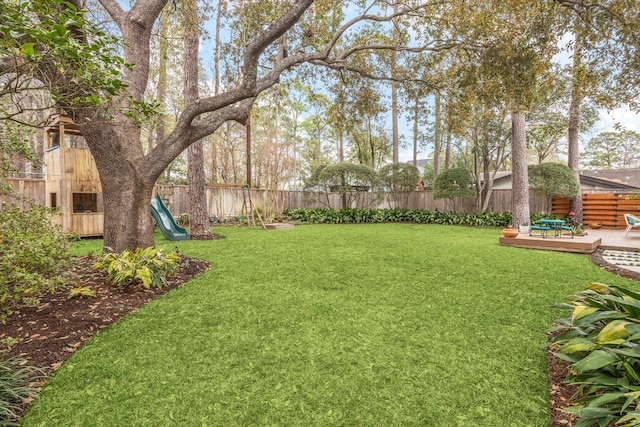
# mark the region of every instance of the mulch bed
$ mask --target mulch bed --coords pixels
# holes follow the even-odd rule
[[[107,282],[105,271],[91,269],[96,260],[95,255],[73,258],[72,270],[75,280],[53,294],[45,294],[40,297],[40,304],[36,307],[19,307],[8,319],[6,324],[0,326],[0,340],[4,343],[10,338],[16,341],[9,348],[4,344],[0,344],[0,352],[7,357],[19,356],[27,359],[29,364],[40,367],[47,376],[56,369],[86,341],[102,329],[131,312],[184,283],[206,270],[209,266],[208,262],[181,256],[179,272],[168,278],[168,284],[162,288],[146,290],[139,287],[116,288]],[[553,427],[571,426],[576,422],[570,415],[562,413],[562,409],[572,403],[575,388],[562,383],[567,371],[566,364],[558,362],[553,354],[549,352],[548,364],[551,417]],[[602,251],[598,250],[589,256],[593,262],[612,273],[640,281],[640,274],[611,265],[602,259]],[[94,298],[78,296],[68,299],[70,288],[89,285],[98,295]]]
[[[41,368],[47,375],[54,370],[86,341],[102,329],[154,299],[177,287],[209,268],[209,262],[181,256],[179,263],[179,271],[167,278],[167,284],[161,288],[144,289],[140,286],[116,287],[107,282],[106,272],[92,268],[98,259],[94,256],[73,257],[72,266],[73,281],[53,293],[45,293],[39,297],[40,303],[37,307],[21,306],[9,316],[6,324],[0,326],[0,351],[4,351],[5,356],[26,358],[31,365]],[[89,287],[96,292],[96,297],[77,296],[69,298],[69,291],[75,287]],[[5,339],[18,340],[7,349]]]

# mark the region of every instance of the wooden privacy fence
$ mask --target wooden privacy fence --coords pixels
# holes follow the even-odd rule
[[[39,179],[33,179],[22,178],[18,179],[10,179],[4,180],[12,186],[14,190],[44,206],[46,202],[45,180]],[[22,208],[24,208],[23,203],[14,199],[14,198],[8,195],[0,195],[0,202],[15,203]]]
[[[623,214],[627,213],[638,214],[640,207],[640,199],[634,199],[634,196],[628,193],[586,193],[582,195],[583,199],[583,223],[588,226],[592,224],[599,224],[606,228],[622,229],[627,228]],[[567,214],[570,209],[569,198],[554,198],[552,203],[554,215],[561,217]]]
[[[255,207],[263,209],[268,207],[278,213],[285,208],[323,208],[327,205],[307,197],[303,191],[267,191],[263,189],[252,189],[248,191],[237,185],[214,185],[207,189],[207,203],[210,216],[222,218],[241,215],[248,202],[249,193]],[[640,213],[640,199],[633,200],[628,193],[583,193],[584,224],[598,223],[610,228],[625,228],[623,213]],[[157,185],[153,194],[160,194],[171,212],[176,216],[188,211],[188,186],[178,185]],[[427,190],[411,192],[400,206],[405,208],[445,211],[451,210],[444,199],[433,199],[433,193]],[[553,198],[551,207],[546,196],[535,192],[530,192],[530,212],[551,212],[560,217],[569,213],[569,199]],[[42,205],[46,204],[45,180],[20,178],[6,180],[19,192],[35,200]],[[512,210],[512,190],[494,190],[488,208],[490,212],[508,212]],[[361,198],[352,204],[353,207],[370,207],[387,208],[395,206],[387,197],[380,203],[372,207],[371,203],[372,193],[362,193]],[[469,212],[475,211],[475,200],[466,200],[458,206],[460,211]],[[328,195],[330,205],[335,208],[340,206],[340,195],[335,192]],[[0,195],[0,201],[12,202],[12,197]]]
[[[339,208],[341,204],[341,195],[337,193],[318,194],[313,197],[301,191],[269,191],[262,189],[243,190],[242,187],[227,185],[214,185],[207,188],[207,203],[210,216],[222,218],[238,216],[246,212],[246,207],[249,203],[249,194],[255,207],[280,212],[286,208],[294,209],[299,208]],[[433,192],[427,190],[410,192],[401,204],[397,205],[386,195],[382,202],[376,203],[371,202],[375,196],[371,193],[361,193],[351,201],[350,207],[383,208],[400,207],[414,209],[437,210],[443,212],[452,211],[446,200],[433,198]],[[159,185],[155,190],[163,199],[169,210],[176,216],[182,213],[188,212],[188,186],[180,185],[167,186]],[[489,204],[488,211],[501,212],[512,210],[512,190],[495,190]],[[546,212],[550,210],[548,197],[531,191],[530,198],[530,207],[532,212]],[[475,200],[467,199],[459,202],[456,206],[456,210],[463,212],[475,212]]]

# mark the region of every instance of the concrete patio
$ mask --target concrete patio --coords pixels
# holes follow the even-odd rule
[[[634,230],[630,231],[627,237],[623,237],[624,230],[602,229],[595,230],[591,229],[587,229],[587,235],[596,238],[600,238],[601,240],[599,247],[603,249],[617,249],[636,250],[640,248],[640,230]]]

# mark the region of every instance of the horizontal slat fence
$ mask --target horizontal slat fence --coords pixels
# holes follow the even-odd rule
[[[640,207],[640,199],[635,198],[631,193],[598,193],[587,193],[583,194],[583,223],[588,226],[591,224],[600,224],[605,228],[618,229],[622,229],[626,228],[624,213],[632,213],[637,214]],[[565,215],[570,211],[569,199],[565,198],[553,198],[553,213],[560,217]]]

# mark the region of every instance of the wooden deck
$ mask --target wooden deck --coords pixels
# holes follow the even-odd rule
[[[602,239],[592,236],[574,236],[573,238],[566,236],[561,238],[534,236],[530,236],[527,234],[520,234],[516,237],[511,238],[507,237],[500,237],[499,242],[501,245],[525,248],[581,253],[591,253],[595,251],[601,243]]]

